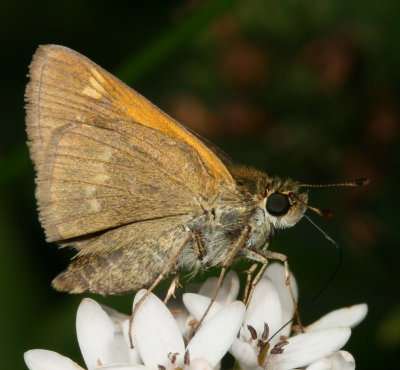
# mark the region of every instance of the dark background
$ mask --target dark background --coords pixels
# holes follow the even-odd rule
[[[330,183],[358,177],[370,177],[371,185],[361,189],[339,188],[310,190],[311,205],[334,210],[334,218],[327,220],[311,215],[344,248],[344,263],[333,283],[303,315],[306,324],[332,309],[367,301],[370,311],[365,321],[356,328],[346,348],[353,353],[360,369],[392,368],[398,363],[400,335],[399,268],[399,124],[398,104],[400,83],[400,4],[397,0],[365,1],[333,0],[295,1],[284,0],[152,1],[48,1],[32,2],[26,1],[2,1],[0,5],[1,71],[0,95],[1,109],[0,164],[0,281],[1,301],[0,368],[25,369],[21,354],[30,347],[56,350],[82,364],[75,337],[74,320],[76,309],[82,297],[56,293],[50,286],[51,279],[67,265],[71,252],[46,244],[36,213],[34,195],[34,174],[26,146],[23,99],[27,68],[38,44],[55,43],[71,47],[117,75],[171,115],[220,146],[236,160],[277,175],[292,177],[306,183]],[[337,260],[337,252],[305,219],[294,228],[280,233],[274,240],[270,248],[287,254],[300,286],[301,303],[306,304],[328,277]],[[105,303],[126,312],[130,309],[131,296],[102,299]]]

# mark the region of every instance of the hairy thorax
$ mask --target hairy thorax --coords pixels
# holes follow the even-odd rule
[[[271,225],[265,221],[265,212],[262,207],[263,203],[259,198],[248,194],[243,194],[232,196],[225,194],[216,198],[209,208],[204,207],[204,213],[193,219],[187,226],[193,236],[187,246],[179,262],[179,267],[196,271],[206,268],[223,264],[237,244],[240,237],[246,228],[250,228],[250,234],[244,246],[250,249],[260,248],[266,243],[271,232]]]

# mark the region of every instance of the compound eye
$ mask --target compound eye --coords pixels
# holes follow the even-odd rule
[[[266,209],[268,213],[274,216],[281,216],[285,215],[288,211],[290,207],[290,203],[287,195],[285,195],[281,193],[272,193],[267,199],[266,205]]]

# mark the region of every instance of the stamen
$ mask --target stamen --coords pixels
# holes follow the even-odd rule
[[[273,354],[282,354],[284,350],[282,347],[283,347],[290,343],[287,341],[282,341],[278,343],[274,346],[275,347],[271,349],[270,353]]]
[[[180,354],[176,352],[177,353],[171,353],[171,351],[168,355],[168,357],[170,361],[173,365],[176,363],[177,356]]]
[[[250,325],[247,325],[247,329],[248,329],[253,340],[256,340],[257,338],[257,333],[255,329],[255,328]]]
[[[266,341],[268,339],[269,335],[269,327],[267,323],[265,321],[264,323],[264,329],[262,335],[262,340]]]
[[[190,365],[190,357],[189,350],[186,350],[184,357],[184,364],[188,366]]]

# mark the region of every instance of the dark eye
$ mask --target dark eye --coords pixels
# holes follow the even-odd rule
[[[287,195],[285,195],[281,193],[272,193],[267,199],[266,205],[266,209],[268,213],[274,216],[281,216],[285,214],[286,214],[290,207],[290,203],[288,198]]]

